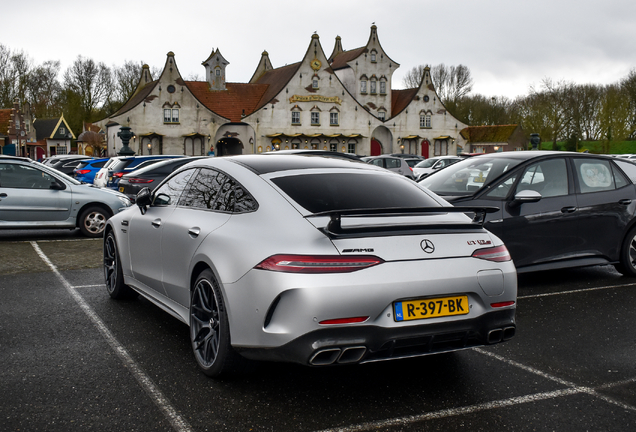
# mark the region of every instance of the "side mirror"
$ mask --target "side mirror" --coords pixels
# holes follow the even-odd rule
[[[151,203],[151,194],[149,188],[145,187],[137,193],[135,201],[140,210],[142,214],[145,214],[147,208]]]
[[[65,190],[66,188],[66,187],[63,183],[58,180],[52,180],[49,189],[54,190]]]
[[[537,202],[543,198],[540,193],[536,191],[532,190],[522,190],[516,194],[514,198],[510,203],[510,207],[515,207],[519,206],[524,203],[528,203]]]

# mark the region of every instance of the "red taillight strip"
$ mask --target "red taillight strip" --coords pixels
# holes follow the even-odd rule
[[[115,172],[117,173],[113,173],[112,176],[113,177],[121,178],[125,173],[126,172]]]
[[[275,255],[266,259],[254,268],[273,271],[296,273],[344,273],[351,272],[377,265],[385,262],[381,259],[374,256],[319,256],[297,255]]]
[[[472,257],[478,258],[490,261],[499,262],[510,261],[511,257],[506,247],[502,245],[500,246],[482,249],[479,249],[473,252]]]
[[[87,169],[85,170],[79,170],[75,171],[76,174],[81,175],[86,174],[90,172],[91,171]]]
[[[134,178],[127,178],[127,181],[130,183],[136,184],[143,183],[150,183],[154,181],[153,179]]]
[[[319,322],[320,325],[327,325],[348,324],[361,323],[366,321],[370,317],[366,316],[362,316],[364,317],[359,317],[345,318],[325,320]]]
[[[493,308],[499,308],[504,307],[511,306],[515,304],[515,301],[508,301],[504,302],[492,303],[491,304],[490,306]]]

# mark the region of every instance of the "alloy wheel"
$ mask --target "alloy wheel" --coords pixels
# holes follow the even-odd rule
[[[191,337],[194,352],[201,365],[208,367],[214,364],[219,354],[220,342],[220,316],[219,305],[213,288],[210,282],[206,279],[200,279],[196,285],[192,295],[190,327]]]

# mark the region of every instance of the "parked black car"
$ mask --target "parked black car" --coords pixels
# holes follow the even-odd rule
[[[81,161],[92,159],[90,156],[82,155],[58,155],[47,158],[43,162],[43,164],[73,177],[73,171]]]
[[[138,169],[128,174],[123,175],[119,181],[118,186],[118,190],[128,196],[134,202],[137,194],[141,189],[147,187],[152,191],[159,184],[170,174],[182,166],[195,160],[202,158],[206,156],[197,156],[193,157],[184,157],[180,158],[163,160]]]
[[[565,152],[535,151],[518,151],[475,156],[456,163],[430,175],[418,183],[455,205],[486,206],[498,207],[500,211],[487,215],[485,227],[503,240],[513,259],[519,273],[541,270],[604,264],[613,264],[620,273],[636,277],[636,165],[627,160],[596,155]]]

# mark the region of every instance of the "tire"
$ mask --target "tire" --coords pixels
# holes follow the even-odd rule
[[[623,242],[620,254],[620,263],[614,266],[616,269],[625,276],[636,277],[636,226],[635,228],[630,229]]]
[[[242,362],[242,357],[234,351],[231,345],[227,312],[218,282],[211,270],[207,269],[200,273],[192,287],[189,322],[190,326],[190,339],[194,355],[198,365],[205,375],[216,378],[229,375],[239,370]]]
[[[103,249],[104,255],[104,274],[107,291],[111,298],[118,299],[137,298],[137,293],[128,286],[124,284],[123,275],[115,237],[113,232],[109,232],[106,236]]]
[[[87,237],[95,238],[102,237],[106,222],[111,215],[101,207],[97,206],[93,206],[84,210],[80,215],[78,223],[80,229],[83,235]]]

